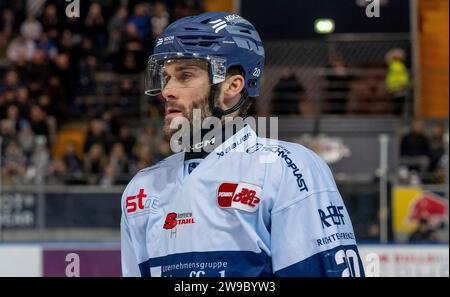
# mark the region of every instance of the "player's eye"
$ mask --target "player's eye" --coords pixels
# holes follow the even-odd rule
[[[184,71],[182,72],[181,72],[179,76],[179,80],[184,82],[188,81],[193,77],[193,73],[185,71]]]

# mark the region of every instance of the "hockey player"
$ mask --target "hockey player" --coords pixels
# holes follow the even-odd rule
[[[124,276],[364,276],[363,266],[358,252],[350,218],[330,171],[326,164],[314,153],[301,145],[259,137],[250,126],[246,125],[228,137],[223,133],[204,139],[206,129],[201,130],[200,140],[151,167],[141,170],[130,182],[123,193],[121,231],[122,271]],[[225,116],[235,117],[245,115],[250,103],[258,97],[261,77],[264,65],[264,50],[260,37],[252,24],[236,14],[212,12],[183,18],[169,25],[156,42],[153,55],[148,60],[146,93],[152,95],[161,94],[166,103],[165,130],[168,137],[176,133],[169,125],[176,119],[185,118],[192,124],[194,109],[200,109],[202,120],[209,116],[223,122]]]

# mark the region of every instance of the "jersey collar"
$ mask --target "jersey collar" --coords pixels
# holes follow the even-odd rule
[[[185,152],[184,157],[185,161],[193,159],[203,159],[211,153],[209,152],[222,156],[232,151],[241,151],[240,148],[248,148],[250,143],[256,143],[256,133],[249,125],[245,124],[244,127],[239,130],[231,122],[213,130],[202,129],[201,134],[202,142],[193,145],[191,149]],[[193,147],[200,148],[199,152],[193,151]],[[206,138],[205,137],[208,132],[210,137]],[[208,146],[209,150],[205,150]]]

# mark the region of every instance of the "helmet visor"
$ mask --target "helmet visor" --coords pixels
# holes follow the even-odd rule
[[[148,62],[145,75],[145,94],[152,96],[158,95],[166,88],[197,88],[202,86],[206,83],[211,84],[216,84],[225,80],[226,70],[226,59],[221,57],[206,55],[179,53],[161,53],[150,56]],[[208,78],[207,83],[204,78]]]

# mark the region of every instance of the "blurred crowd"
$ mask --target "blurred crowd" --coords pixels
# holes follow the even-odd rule
[[[0,122],[2,183],[32,183],[43,178],[50,183],[77,184],[125,184],[137,170],[151,165],[170,154],[169,145],[160,134],[161,101],[149,100],[143,117],[151,119],[146,125],[134,125],[142,112],[141,84],[145,58],[151,53],[156,38],[170,22],[182,17],[203,12],[202,0],[126,0],[80,1],[80,17],[66,17],[66,0],[26,0],[6,1],[0,0]],[[324,82],[321,102],[308,99],[305,87],[292,69],[285,69],[273,89],[271,114],[279,115],[356,114],[381,114],[408,115],[412,112],[408,106],[410,84],[405,51],[394,47],[386,55],[382,73],[376,71],[381,65],[348,65],[343,56],[337,54],[330,57],[321,78]],[[442,127],[434,127],[431,138],[414,128],[402,143],[402,161],[408,173],[408,180],[416,173],[433,173],[432,181],[440,180],[441,149]],[[85,124],[76,128],[83,132],[82,141],[67,141],[58,149],[58,132],[74,120]],[[250,113],[256,112],[254,106]]]
[[[156,124],[150,123],[133,132],[128,124],[115,125],[115,123],[104,116],[103,118],[96,118],[90,121],[86,138],[79,154],[76,143],[68,141],[65,145],[63,155],[47,165],[46,171],[49,178],[48,182],[52,184],[83,184],[108,186],[118,184],[126,184],[135,173],[140,170],[156,163],[171,154],[169,143],[162,137]]]
[[[403,184],[418,185],[422,183],[428,183],[439,184],[445,182],[445,174],[448,164],[448,155],[446,153],[444,137],[445,133],[445,126],[440,122],[433,123],[427,127],[424,121],[420,119],[415,119],[411,124],[408,132],[405,133],[400,140],[400,160],[398,176],[399,182]]]
[[[137,117],[139,110],[127,114],[127,107],[133,104],[139,106],[140,89],[138,82],[145,65],[145,57],[151,52],[155,39],[170,22],[181,17],[199,13],[203,10],[201,1],[191,0],[145,1],[128,0],[80,1],[80,17],[66,17],[66,0],[38,0],[34,1],[18,0],[14,1],[0,1],[0,103],[0,130],[2,158],[1,171],[3,183],[32,183],[42,178],[51,183],[113,184],[126,183],[131,175],[141,168],[147,167],[170,153],[167,141],[155,134],[160,130],[153,121],[138,132],[130,126],[127,116]],[[82,121],[88,121],[83,148],[79,149],[79,143],[70,141],[64,144],[64,155],[57,158],[54,153],[58,132],[62,126],[75,118]],[[110,81],[107,90],[98,98],[99,73],[113,73],[121,75],[120,79]],[[108,96],[112,90],[116,90],[116,102]]]
[[[330,55],[328,63],[318,71],[316,79],[312,83],[320,85],[319,94],[313,94],[320,99],[311,100],[306,91],[308,88],[296,74],[294,69],[287,67],[281,71],[280,77],[272,90],[273,96],[271,100],[271,113],[278,115],[291,115],[314,116],[321,114],[356,115],[361,114],[370,115],[393,115],[406,118],[412,117],[412,103],[410,77],[406,64],[406,52],[400,48],[393,48],[386,53],[384,63],[368,62],[359,62],[355,64],[349,64],[341,54]]]

